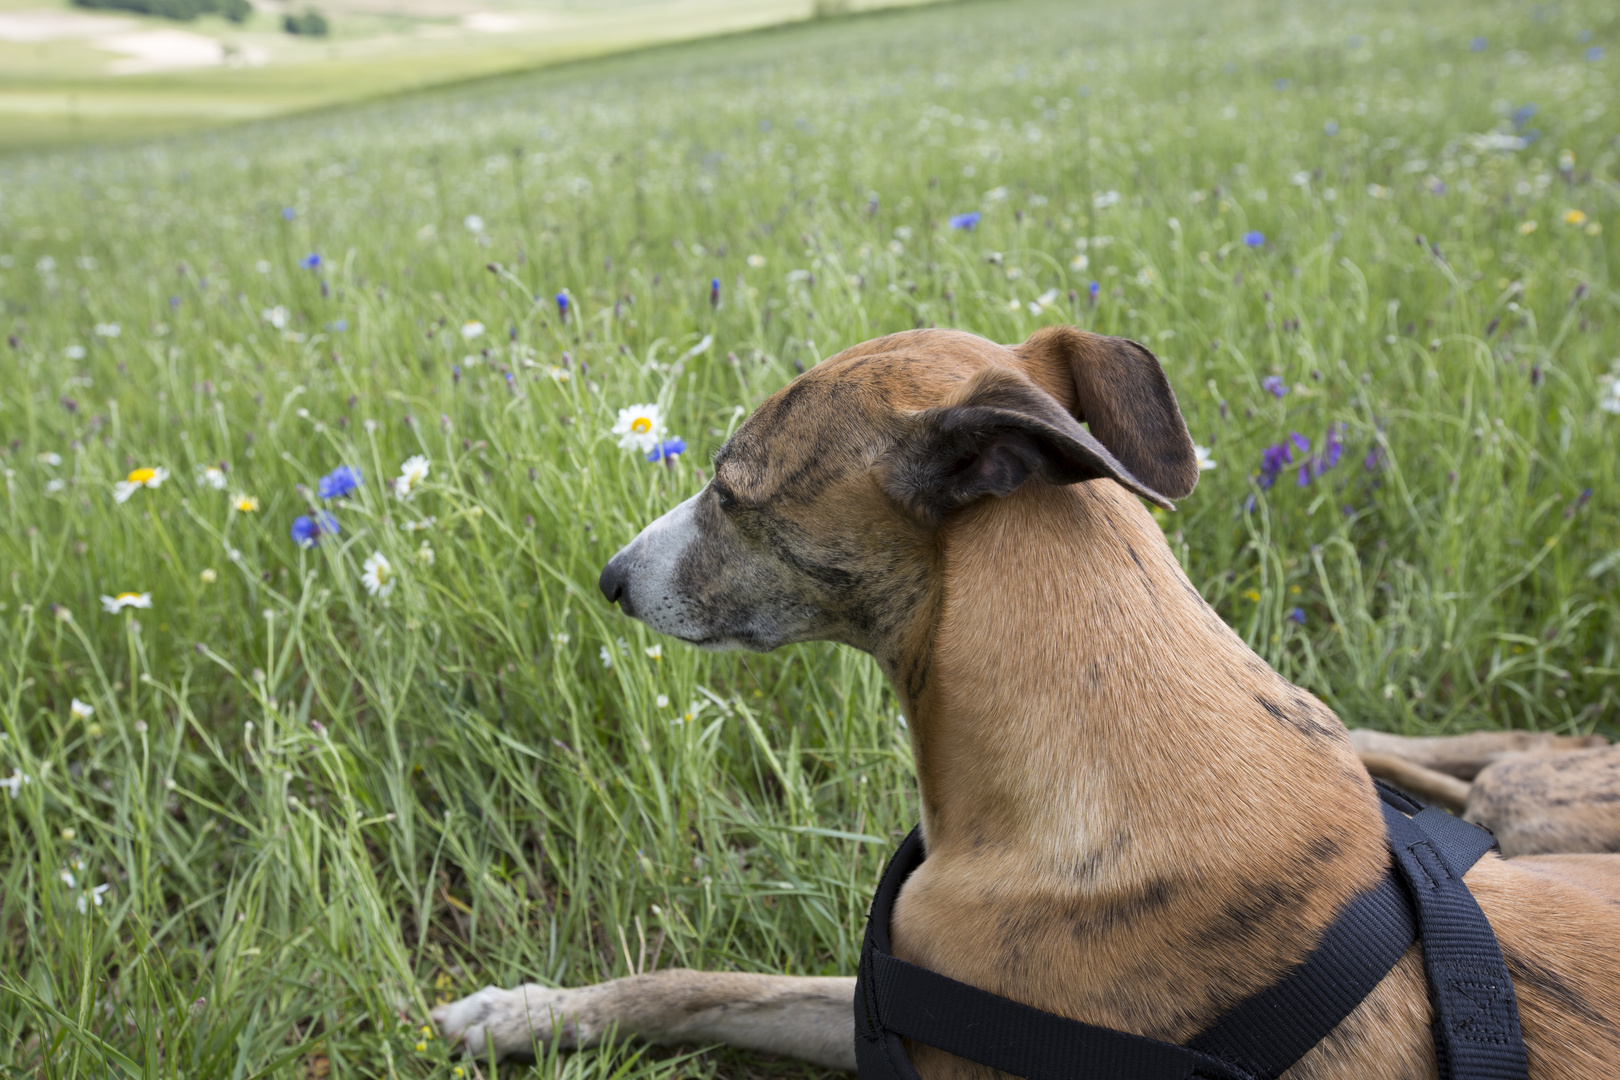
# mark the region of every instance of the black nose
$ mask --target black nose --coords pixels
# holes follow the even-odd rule
[[[627,562],[620,556],[615,556],[604,569],[599,580],[599,588],[609,603],[624,603],[629,576]]]

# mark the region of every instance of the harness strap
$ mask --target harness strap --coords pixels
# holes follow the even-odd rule
[[[1489,922],[1462,879],[1465,872],[1492,844],[1487,833],[1432,807],[1410,818],[1387,805],[1383,807],[1392,855],[1416,907],[1421,928],[1425,969],[1436,1018],[1433,1027],[1440,1080],[1527,1080],[1528,1068],[1512,981]]]
[[[1184,1047],[1055,1016],[907,963],[891,955],[889,918],[900,887],[925,857],[919,826],[900,845],[883,875],[869,916],[855,993],[856,1056],[861,1080],[920,1080],[903,1047],[905,1037],[1030,1080],[1275,1080],[1340,1023],[1377,986],[1421,933],[1435,1011],[1434,1035],[1441,1080],[1526,1080],[1527,1070],[1511,983],[1488,922],[1461,880],[1463,873],[1495,843],[1487,832],[1379,785],[1395,872],[1345,906],[1308,957],[1275,984],[1239,1004]]]

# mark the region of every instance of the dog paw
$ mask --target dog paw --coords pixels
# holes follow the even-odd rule
[[[555,1040],[565,1048],[573,1048],[577,1042],[577,1019],[569,999],[577,992],[527,985],[510,990],[489,986],[471,995],[432,1010],[431,1017],[451,1044],[459,1043],[472,1055],[481,1056],[493,1049],[497,1057],[527,1054]]]

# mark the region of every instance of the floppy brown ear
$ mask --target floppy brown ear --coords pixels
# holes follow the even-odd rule
[[[1088,333],[1069,326],[1053,326],[1038,331],[1017,349],[1034,381],[1065,404],[1101,444],[1141,482],[1170,499],[1180,499],[1191,493],[1200,473],[1192,441],[1160,362],[1147,348],[1131,340]]]
[[[974,376],[950,404],[921,411],[908,418],[906,431],[879,464],[880,479],[890,497],[926,521],[938,522],[955,509],[988,495],[1007,496],[1036,474],[1051,483],[1064,485],[1105,476],[1168,510],[1171,501],[1141,481],[1053,397],[1015,370],[991,367]]]

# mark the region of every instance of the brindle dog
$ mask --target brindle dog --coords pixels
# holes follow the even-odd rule
[[[1278,676],[1225,625],[1186,578],[1142,500],[1163,506],[1191,492],[1199,474],[1193,446],[1160,363],[1142,345],[1057,326],[1009,348],[957,331],[916,331],[865,342],[817,366],[763,404],[717,455],[709,486],[653,523],[611,561],[600,582],[608,598],[655,629],[701,647],[767,650],[789,642],[832,639],[872,653],[892,683],[909,721],[928,857],[899,894],[892,925],[896,956],[1055,1014],[1181,1043],[1303,958],[1346,901],[1376,883],[1387,861],[1382,818],[1370,779],[1338,718],[1315,697]],[[853,1069],[852,980],[670,970],[577,989],[490,988],[435,1011],[435,1020],[473,1051],[509,1054],[549,1042],[590,1045],[611,1028],[661,1042],[721,1042]],[[1466,880],[1493,925],[1515,983],[1532,1074],[1539,1079],[1615,1077],[1620,1056],[1620,858],[1606,855],[1529,856],[1505,861],[1488,854]],[[1287,1073],[1292,1078],[1434,1078],[1431,1008],[1416,945],[1365,1001]],[[912,1059],[927,1080],[986,1077],[991,1071],[918,1044]]]

